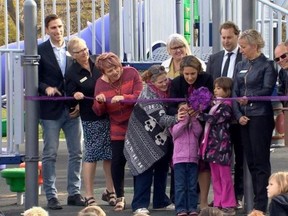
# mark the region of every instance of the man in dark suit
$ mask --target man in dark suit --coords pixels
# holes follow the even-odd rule
[[[63,100],[45,100],[40,102],[40,121],[43,131],[43,136],[44,142],[42,159],[43,179],[43,185],[48,203],[47,207],[54,210],[59,209],[63,209],[57,197],[57,190],[55,185],[56,179],[56,161],[59,142],[59,138],[60,130],[62,129],[65,135],[68,150],[69,160],[67,171],[67,175],[68,187],[67,185],[68,195],[67,204],[70,205],[84,206],[85,204],[84,200],[80,194],[81,179],[80,178],[82,155],[82,130],[79,117],[72,116],[76,112],[71,109],[68,102]],[[58,97],[65,96],[65,83],[64,76],[67,65],[69,62],[66,53],[66,44],[63,37],[64,29],[62,21],[56,14],[50,14],[45,19],[45,28],[46,32],[51,38],[38,46],[38,53],[41,57],[39,64],[39,95],[43,96]]]
[[[239,51],[238,43],[238,39],[240,31],[237,25],[230,21],[227,21],[221,25],[219,30],[221,37],[221,41],[223,48],[223,50],[211,55],[208,60],[206,72],[211,74],[214,80],[219,77],[224,76],[228,77],[233,78],[234,67],[238,62],[242,60],[242,55]],[[238,202],[238,208],[242,208],[242,201],[244,192],[243,185],[243,149],[240,141],[241,137],[240,135],[238,123],[233,123],[230,128],[231,132],[231,140],[234,147],[235,159],[234,172],[234,186],[236,198]]]

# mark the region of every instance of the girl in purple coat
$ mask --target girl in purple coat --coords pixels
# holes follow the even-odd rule
[[[232,149],[229,131],[230,124],[233,117],[232,104],[230,100],[223,100],[223,98],[231,97],[232,79],[225,77],[219,77],[214,82],[214,95],[216,99],[208,114],[206,113],[200,113],[198,116],[198,120],[205,121],[204,136],[200,148],[200,155],[205,161],[209,162],[211,170],[213,191],[214,193],[214,207],[219,207],[223,211],[224,215],[235,215],[235,211],[234,208],[236,204],[231,171],[231,163]]]

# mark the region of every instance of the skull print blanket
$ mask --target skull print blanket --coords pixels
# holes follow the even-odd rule
[[[168,154],[170,150],[172,153],[172,146],[170,134],[168,128],[177,122],[175,116],[166,115],[166,107],[165,103],[152,101],[147,100],[147,101],[136,104],[130,117],[126,134],[124,148],[124,153],[128,166],[130,169],[133,176],[136,176],[142,173],[151,167],[156,162]],[[146,85],[138,98],[145,99],[159,99],[159,95],[148,85]]]

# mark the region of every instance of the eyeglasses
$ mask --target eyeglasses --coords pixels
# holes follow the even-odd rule
[[[287,57],[288,53],[285,53],[280,56],[276,58],[274,58],[275,63],[276,62],[278,62],[282,59],[285,59]]]
[[[86,47],[84,48],[79,51],[73,51],[74,54],[79,54],[83,52],[87,51],[88,48]]]
[[[170,49],[175,51],[179,49],[181,49],[185,47],[185,45],[180,45],[182,46],[172,47]]]

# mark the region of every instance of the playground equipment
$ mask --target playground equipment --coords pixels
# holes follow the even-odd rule
[[[19,205],[23,205],[24,201],[24,197],[23,194],[25,191],[25,163],[21,163],[19,166],[19,168],[7,168],[1,171],[0,173],[2,177],[6,179],[6,182],[9,187],[11,192],[16,192],[17,194],[17,204]],[[38,162],[38,193],[41,194],[41,185],[43,184],[42,169],[42,162]]]

